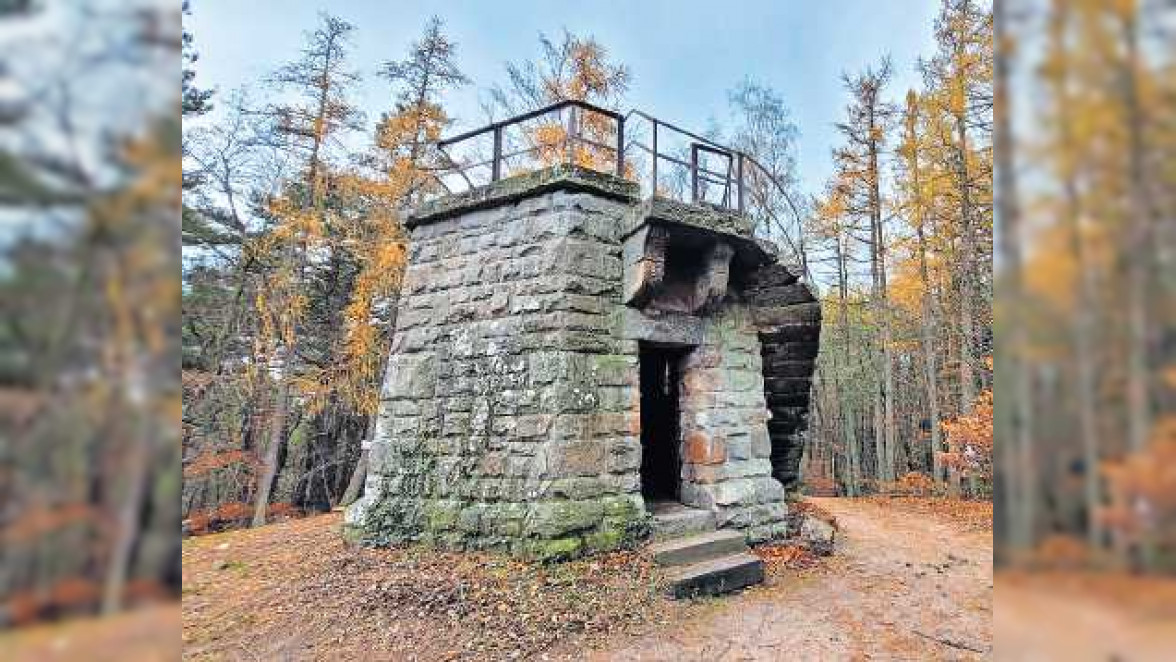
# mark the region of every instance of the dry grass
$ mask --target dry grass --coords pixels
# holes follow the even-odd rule
[[[575,562],[551,565],[525,563],[496,554],[443,552],[420,547],[361,549],[346,545],[339,536],[339,515],[332,514],[187,540],[183,552],[184,657],[193,660],[293,657],[303,659],[522,659],[564,642],[581,641],[587,646],[612,634],[636,632],[690,610],[690,606],[667,601],[658,590],[658,576],[648,558],[635,552],[613,553]]]

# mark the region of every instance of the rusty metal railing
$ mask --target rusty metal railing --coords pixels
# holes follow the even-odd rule
[[[807,272],[801,214],[790,195],[769,170],[750,155],[635,109],[624,115],[580,100],[566,100],[438,141],[441,166],[433,173],[446,192],[455,193],[544,167],[571,163],[639,182],[643,195],[706,205],[748,215],[756,221],[757,235],[775,240],[789,254],[784,257]]]
[[[470,172],[489,167],[488,183],[495,182],[506,176],[548,165],[588,161],[580,164],[624,177],[624,117],[618,113],[580,100],[566,100],[439,141],[437,146],[449,167],[442,169],[440,181],[449,193],[455,192],[450,183],[443,180],[446,173],[458,175],[469,187],[476,186]],[[474,146],[469,154],[456,156],[450,152],[460,146]],[[478,146],[476,142],[487,137],[491,140],[487,157],[485,145]],[[608,167],[595,161],[605,154]]]

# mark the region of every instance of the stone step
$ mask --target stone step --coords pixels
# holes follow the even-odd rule
[[[650,546],[650,552],[656,563],[665,566],[680,566],[743,552],[747,550],[744,534],[738,531],[726,530],[719,530],[656,543]]]
[[[710,511],[688,507],[678,503],[670,503],[662,502],[650,505],[652,516],[652,530],[651,541],[656,542],[680,538],[706,532],[711,532],[717,530],[717,521],[715,515]]]
[[[667,590],[670,596],[677,599],[706,595],[718,595],[728,593],[761,583],[764,577],[763,561],[750,553],[744,552],[677,567],[668,578]]]

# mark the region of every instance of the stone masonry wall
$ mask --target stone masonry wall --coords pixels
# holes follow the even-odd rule
[[[681,401],[683,430],[682,449],[682,501],[687,505],[716,511],[719,527],[743,529],[751,543],[787,535],[786,517],[787,511],[782,486],[771,477],[771,449],[766,422],[769,416],[764,393],[759,340],[750,309],[743,304],[729,302],[713,316],[705,321],[702,343],[685,357]]]
[[[640,227],[650,204],[637,202],[635,184],[603,175],[557,170],[504,180],[469,194],[443,199],[416,219],[369,461],[365,496],[345,512],[347,535],[370,544],[420,541],[450,548],[494,549],[536,558],[562,558],[634,544],[648,532],[649,521],[640,492],[641,443],[639,342],[694,348],[683,358],[681,394],[681,500],[687,505],[715,511],[720,527],[741,529],[752,542],[785,536],[787,508],[777,456],[796,442],[790,426],[787,447],[777,443],[775,401],[777,355],[765,350],[784,329],[778,283],[756,277],[747,293],[728,291],[735,247],[747,251],[740,234],[696,226],[711,218],[701,208],[686,206],[692,215],[682,220],[658,206],[658,222],[668,229],[648,233]],[[643,258],[681,229],[711,233],[695,313],[655,310],[645,305],[657,299],[660,270]]]
[[[377,423],[364,499],[349,509],[345,520],[350,534],[372,544],[417,540],[454,548],[489,548],[548,559],[621,546],[642,536],[647,523],[639,491],[640,441],[639,437],[637,343],[622,336],[620,222],[632,202],[557,190],[488,209],[470,211],[415,227]]]
[[[810,403],[811,381],[819,348],[821,324],[821,304],[817,301],[808,285],[798,280],[795,274],[779,265],[769,265],[756,272],[750,280],[747,291],[760,337],[766,399],[772,415],[768,426],[772,449],[772,474],[788,493],[799,494],[801,487],[801,461],[806,441]]]

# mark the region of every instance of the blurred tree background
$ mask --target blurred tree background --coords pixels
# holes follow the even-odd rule
[[[180,386],[173,359],[180,350],[179,234],[181,134],[174,74],[184,46],[178,11],[156,4],[97,2],[5,3],[0,21],[0,203],[4,229],[0,244],[0,493],[0,623],[11,624],[76,613],[111,612],[131,603],[175,596],[179,585],[179,545],[174,528],[179,516],[178,437]],[[194,91],[184,105],[199,105],[207,96]]]
[[[1173,469],[1176,337],[1176,200],[1173,196],[1176,82],[1172,43],[1176,6],[1155,0],[1005,0],[997,3],[998,188],[997,323],[999,344],[996,425],[998,440],[997,561],[1048,565],[1059,559],[1089,567],[1173,572],[1176,567],[1176,473]]]
[[[325,12],[288,63],[245,89],[204,96],[193,73],[186,73],[183,202],[183,485],[181,512],[190,533],[204,533],[347,504],[361,492],[365,469],[364,440],[369,438],[396,311],[397,288],[408,248],[400,213],[440,189],[433,173],[447,162],[433,144],[454,121],[445,105],[448,92],[471,83],[461,70],[459,49],[439,19],[429,20],[416,41],[374,70],[389,85],[376,117],[363,117],[355,91],[365,66],[350,60],[356,26]],[[807,197],[799,188],[796,163],[798,130],[780,93],[753,79],[735,80],[725,116],[712,122],[706,134],[751,153],[772,177],[751,180],[749,192],[768,237],[793,218],[803,217],[808,233],[800,242],[801,268],[811,273],[828,311],[805,478],[811,491],[853,495],[896,492],[986,499],[992,496],[992,11],[980,0],[944,0],[933,26],[936,48],[925,61],[901,64],[919,72],[925,83],[915,91],[890,89],[894,65],[887,59],[844,78],[847,107],[838,124],[843,142],[832,149],[837,173],[822,194]],[[554,38],[541,34],[535,58],[506,64],[504,81],[487,89],[485,114],[499,119],[573,97],[621,110],[635,75],[594,38],[565,30]],[[565,128],[538,120],[522,137],[539,155],[532,167],[563,157]],[[611,125],[589,115],[582,130],[606,143]],[[589,150],[576,151],[576,162],[606,168],[610,157]],[[190,69],[199,37],[187,40]],[[220,106],[214,118],[203,113],[209,102]]]

